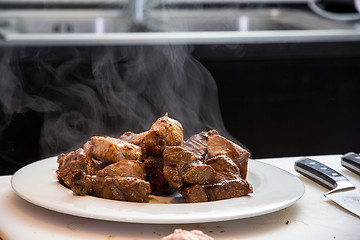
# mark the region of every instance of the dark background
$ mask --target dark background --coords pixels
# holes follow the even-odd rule
[[[204,63],[213,75],[218,84],[221,109],[226,127],[232,134],[249,148],[254,158],[332,154],[342,154],[350,151],[359,152],[360,148],[358,137],[360,133],[360,100],[358,94],[360,90],[360,43],[317,43],[261,45],[249,45],[241,59],[228,59],[220,62],[208,61]]]
[[[359,92],[360,88],[360,44],[355,42],[329,42],[325,43],[301,43],[226,45],[198,45],[194,47],[193,56],[203,64],[213,76],[217,84],[220,107],[224,123],[228,131],[251,151],[253,158],[334,154],[341,154],[351,151],[360,152],[358,136],[360,132]],[[39,150],[39,140],[44,114],[38,111],[31,110],[13,115],[8,123],[5,118],[4,112],[0,112],[0,118],[3,130],[0,136],[0,174],[11,174],[24,165],[45,157]],[[55,47],[47,49],[50,57],[48,61],[60,62],[67,59],[67,47]],[[19,71],[29,74],[32,64],[31,57],[20,63]],[[78,47],[85,57],[95,47]],[[37,46],[26,49],[28,57],[37,52]],[[41,66],[37,66],[37,76],[41,76]],[[40,83],[30,81],[27,86],[32,89],[31,85]],[[44,79],[38,81],[45,81],[48,76],[44,74]],[[2,62],[7,60],[2,56]],[[5,51],[0,49],[0,54]],[[54,151],[53,155],[59,153]]]

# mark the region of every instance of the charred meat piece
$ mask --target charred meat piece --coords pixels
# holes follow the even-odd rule
[[[93,188],[92,195],[104,198],[118,200],[124,200],[134,202],[141,202],[146,201],[150,192],[150,184],[145,181],[145,172],[144,165],[142,162],[135,160],[122,160],[108,166],[103,169],[98,171],[95,181],[93,183]]]
[[[242,196],[253,192],[253,190],[251,186],[246,180],[242,179],[238,179],[236,180],[224,181],[220,183],[209,186],[206,187],[206,192],[209,201],[214,201],[233,198]]]
[[[180,194],[184,197],[187,203],[191,203],[206,202],[208,201],[208,198],[204,187],[201,185],[195,184],[197,185],[185,186],[181,187],[179,190]]]
[[[176,189],[180,188],[183,184],[182,174],[187,166],[189,164],[197,160],[195,158],[191,152],[187,151],[181,147],[176,147],[172,146],[174,147],[169,147],[165,148],[163,156],[164,160],[164,175],[166,180],[169,184],[171,186],[175,188]]]
[[[163,157],[164,159],[164,175],[169,185],[177,189],[186,184],[205,184],[214,176],[214,171],[212,167],[201,162],[194,156],[192,152],[186,150],[182,147],[178,146],[171,146],[165,148]]]
[[[90,175],[79,169],[76,169],[72,171],[70,176],[71,176],[69,187],[73,192],[79,195],[83,196],[87,194],[91,194],[93,190],[93,184],[95,180],[95,175]]]
[[[112,177],[96,177],[96,179],[93,183],[93,188],[92,195],[103,198],[117,200],[135,202],[142,202],[147,201],[150,190],[150,184],[142,179],[131,177],[123,177],[116,176]]]
[[[119,139],[141,147],[144,155],[147,157],[154,154],[161,156],[165,147],[168,146],[183,146],[183,129],[181,124],[176,120],[169,117],[166,113],[163,117],[158,118],[156,122],[151,126],[150,130],[138,134],[131,132],[126,132],[118,138]]]
[[[85,174],[92,175],[96,174],[98,170],[92,158],[88,155],[84,153],[83,149],[79,149],[71,152],[67,154],[60,154],[57,159],[59,166],[56,172],[59,182],[66,185],[70,189],[73,183],[72,179],[74,174],[78,174],[77,171],[81,171]]]
[[[96,166],[99,170],[104,168],[109,165],[113,163],[108,161],[103,160],[93,159],[94,162]]]
[[[167,116],[167,114],[163,117],[165,117],[167,123],[166,128],[166,133],[165,137],[166,145],[169,146],[182,146],[183,144],[183,129],[182,125],[178,121]],[[163,122],[163,120],[160,121]]]
[[[141,147],[135,145],[122,140],[110,137],[106,137],[94,136],[91,140],[84,144],[84,148],[85,152],[91,156],[91,157],[106,161],[113,162],[117,162],[121,160],[141,160],[142,156],[142,152]]]
[[[109,199],[122,201],[126,201],[124,194],[123,194],[118,185],[119,185],[115,178],[109,177],[105,178],[95,178],[92,183],[92,190],[91,195],[103,198]]]
[[[78,149],[70,152],[66,154],[62,153],[63,154],[58,155],[57,160],[59,169],[71,162],[74,161],[80,160],[81,161],[88,158],[92,159],[85,153],[85,151],[81,148]],[[92,164],[86,167],[88,167],[87,171],[95,171],[95,173],[97,169],[92,169],[90,168],[94,166]],[[91,161],[87,162],[90,163],[90,162]]]
[[[138,146],[143,147],[144,143],[145,136],[148,134],[148,131],[140,133],[137,134],[129,131],[127,132],[126,132],[119,137],[119,139],[130,143]]]
[[[207,146],[208,152],[208,157],[211,158],[220,155],[225,155],[227,156],[234,161],[237,166],[239,167],[241,176],[244,179],[246,179],[248,162],[250,155],[250,153],[238,145],[219,135],[210,135],[208,138]]]
[[[138,178],[144,180],[145,178],[145,172],[144,165],[141,161],[135,160],[123,160],[118,162],[117,162],[110,165],[98,171],[97,176],[98,178],[113,177],[117,176],[122,177],[131,177]]]
[[[202,132],[194,135],[184,142],[184,149],[193,152],[194,156],[199,160],[203,161],[204,163],[207,152],[207,145],[208,137],[211,135],[216,135],[219,133],[215,130],[211,130],[207,132]]]
[[[183,146],[183,129],[181,124],[177,121],[173,119],[168,117],[166,113],[166,115],[160,118],[152,125],[150,130],[147,133],[144,139],[144,151],[147,156],[153,154],[162,156],[165,146]]]
[[[145,180],[149,182],[151,186],[151,193],[158,196],[169,195],[173,194],[176,190],[170,186],[166,180],[164,174],[163,170],[164,168],[164,161],[162,157],[154,155],[153,155],[144,160],[144,162],[146,175]]]
[[[230,158],[225,155],[219,155],[209,159],[204,163],[211,166],[215,171],[214,178],[212,179],[212,183],[216,184],[225,181],[231,180],[235,180],[241,178],[240,173],[240,171],[238,167]]]
[[[90,175],[80,169],[74,169],[69,176],[70,183],[69,185],[70,189],[75,193],[79,195],[83,195],[87,194],[108,199],[129,201],[136,202],[140,202],[147,201],[150,190],[150,184],[144,180],[145,176],[144,167],[142,162],[135,160],[123,160],[112,164],[98,171],[96,175]]]
[[[214,171],[211,178],[209,179],[207,184],[196,184],[184,185],[179,189],[180,193],[184,196],[187,202],[198,202],[213,201],[238,197],[245,195],[252,192],[252,188],[250,184],[245,180],[241,178],[240,171],[237,165],[228,156],[224,155],[219,155],[205,161],[205,165],[210,166]]]
[[[182,178],[184,183],[187,184],[193,185],[194,184],[208,184],[214,176],[214,169],[210,166],[205,164],[200,161],[196,161],[196,162],[191,163],[184,169],[183,170]]]
[[[232,159],[225,155],[219,155],[207,160],[205,163],[212,166],[215,171],[214,184],[206,186],[205,190],[207,194],[209,201],[213,201],[238,197],[245,195],[253,191],[252,186],[245,180],[241,178],[241,173],[239,167],[234,163]]]

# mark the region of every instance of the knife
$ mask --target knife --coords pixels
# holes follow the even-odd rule
[[[352,171],[357,174],[360,175],[360,155],[353,152],[350,152],[342,156],[341,161],[341,165]]]
[[[356,187],[344,176],[338,172],[331,168],[319,162],[309,158],[304,158],[299,159],[295,163],[295,170],[305,176],[313,180],[330,189],[332,189],[323,195],[335,202],[339,205],[353,213],[360,216],[360,192],[356,190]]]

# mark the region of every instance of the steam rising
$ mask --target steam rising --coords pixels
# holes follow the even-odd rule
[[[169,116],[180,121],[184,128],[185,138],[198,132],[210,129],[216,129],[221,133],[226,135],[219,108],[216,83],[206,69],[196,60],[191,55],[191,48],[184,46],[163,46],[111,47],[92,48],[88,51],[68,48],[68,57],[62,60],[53,62],[43,58],[45,50],[39,50],[39,54],[32,56],[24,52],[14,54],[9,48],[2,57],[0,64],[0,102],[4,121],[0,130],[3,131],[11,121],[12,116],[31,110],[44,113],[44,123],[41,130],[40,146],[43,157],[74,149],[80,146],[93,135],[103,135],[118,136],[126,131],[140,132],[149,129],[152,123],[159,117],[168,112]],[[31,68],[25,70],[21,68],[19,62],[31,62]]]

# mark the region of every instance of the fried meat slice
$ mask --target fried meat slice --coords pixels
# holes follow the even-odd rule
[[[219,155],[207,160],[204,165],[210,166],[214,172],[211,176],[207,181],[207,183],[190,183],[188,182],[179,188],[179,192],[183,195],[187,202],[191,203],[200,202],[213,201],[227,199],[242,196],[252,192],[253,190],[250,184],[245,180],[241,178],[240,171],[238,167],[230,158],[225,155]]]
[[[227,181],[220,182],[220,183],[209,186],[206,187],[206,192],[209,201],[214,201],[228,199],[242,196],[253,192],[252,186],[245,180],[240,178],[239,179]]]
[[[204,163],[211,166],[215,171],[214,178],[212,179],[212,183],[219,183],[224,181],[235,180],[241,178],[240,171],[238,167],[230,158],[225,155],[219,155],[209,159]]]
[[[138,178],[144,180],[145,178],[145,170],[144,165],[141,161],[135,160],[124,160],[117,162],[110,165],[102,169],[97,172],[97,178],[113,177],[117,176],[122,177],[131,177]]]
[[[98,136],[93,136],[90,141],[84,144],[84,149],[87,154],[94,158],[106,161],[113,162],[117,162],[121,160],[141,160],[142,156],[142,151],[141,147],[119,139],[105,136],[104,137]]]
[[[135,202],[143,202],[147,201],[150,190],[150,184],[144,180],[138,178],[132,177],[126,177],[114,176],[112,177],[96,177],[95,181],[93,181],[93,190],[91,194],[92,195],[108,199]]]
[[[234,161],[237,166],[239,167],[241,176],[244,179],[246,179],[247,173],[248,159],[249,161],[250,154],[249,152],[238,145],[227,139],[219,135],[210,135],[208,138],[207,146],[208,152],[208,158],[211,158],[220,155],[225,155],[227,156]]]
[[[149,192],[151,191],[150,184],[144,180],[145,176],[144,166],[142,162],[135,160],[123,160],[109,165],[103,169],[98,171],[95,175],[90,175],[81,169],[76,169],[72,171],[70,181],[71,181],[70,188],[73,192],[79,195],[86,195],[86,194],[109,199],[136,202],[142,202],[147,201]]]
[[[127,132],[126,132],[119,137],[119,139],[130,143],[138,146],[143,147],[144,143],[145,136],[148,134],[148,131],[140,133],[134,133],[129,131]]]
[[[208,185],[204,188],[208,197],[209,201],[213,201],[227,199],[231,198],[238,197],[252,193],[253,190],[251,185],[247,181],[241,177],[241,172],[239,168],[228,156],[224,155],[219,155],[207,160],[205,163],[211,166],[215,171],[215,175],[213,179],[213,184]]]
[[[156,122],[152,125],[150,129],[147,133],[144,139],[144,151],[147,156],[153,154],[161,156],[166,146],[183,146],[183,129],[181,124],[176,120],[171,118],[166,114],[165,116],[158,118]]]
[[[208,201],[208,198],[206,193],[205,188],[203,185],[195,184],[197,185],[185,186],[181,187],[179,190],[180,194],[184,197],[187,203],[191,203],[206,202]]]
[[[93,184],[95,181],[95,175],[91,175],[87,173],[80,169],[74,169],[69,176],[71,176],[70,181],[69,188],[75,193],[81,196],[83,196],[87,194],[91,194],[93,190]]]
[[[208,137],[211,135],[216,135],[219,133],[215,130],[211,130],[206,132],[204,131],[200,133],[194,135],[184,142],[184,149],[185,149],[193,153],[196,158],[201,161],[204,162],[208,151],[207,150],[207,145]]]
[[[104,168],[109,165],[113,163],[108,161],[103,160],[93,159],[94,162],[96,166],[99,170]]]
[[[200,161],[194,156],[192,152],[186,150],[182,147],[178,146],[169,146],[165,148],[163,157],[164,159],[164,174],[165,178],[170,185],[176,189],[180,188],[184,184],[206,184],[212,178],[214,173],[214,169],[210,166],[205,164]]]
[[[151,190],[149,183],[145,181],[145,169],[144,165],[141,161],[135,160],[122,160],[112,164],[99,171],[96,175],[96,178],[93,184],[93,190],[92,195],[93,195],[109,199],[124,200],[134,202],[142,202],[146,201]]]
[[[57,159],[59,165],[57,171],[56,171],[59,182],[66,185],[67,187],[71,188],[73,184],[73,179],[72,181],[74,175],[78,174],[79,171],[83,172],[84,174],[93,175],[97,173],[98,169],[92,158],[89,155],[85,154],[84,150],[80,148],[67,154],[60,154]]]
[[[158,196],[169,195],[173,194],[175,191],[175,189],[169,185],[165,178],[164,173],[164,161],[162,157],[154,155],[153,155],[144,160],[144,162],[146,175],[145,180],[149,182],[151,186],[151,193]]]

